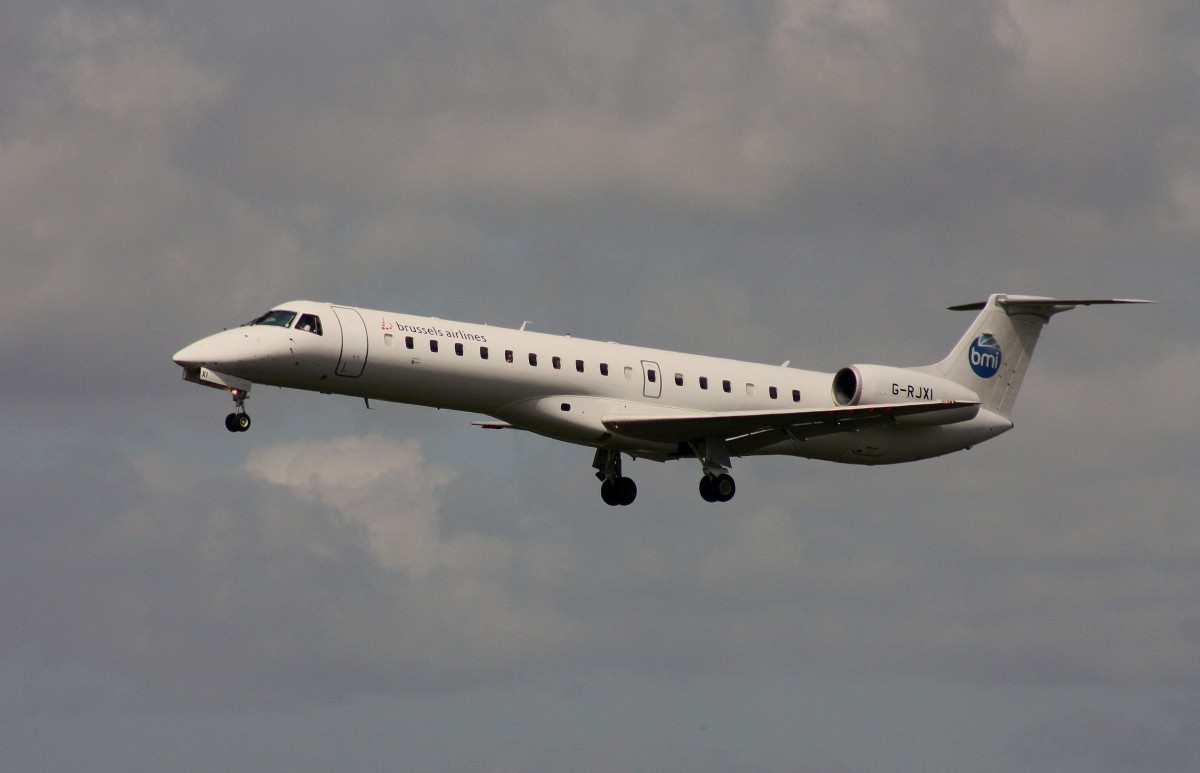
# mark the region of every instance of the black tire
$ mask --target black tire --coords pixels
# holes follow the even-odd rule
[[[722,474],[715,479],[713,489],[718,501],[723,502],[727,502],[731,500],[736,492],[736,486],[732,477],[727,474]]]
[[[699,485],[699,491],[702,498],[707,502],[718,502],[714,479],[706,474],[701,479]]]
[[[237,432],[241,431],[238,424],[238,414],[234,413],[230,413],[225,419],[225,425],[228,431],[233,432]]]
[[[236,418],[237,431],[244,432],[248,430],[251,425],[251,420],[248,414],[244,413],[239,414],[235,414]]]
[[[637,487],[635,483],[632,479],[626,477],[622,477],[616,480],[615,488],[618,501],[620,505],[625,506],[630,505],[636,499],[637,493]]]
[[[618,492],[616,487],[611,480],[606,479],[602,483],[600,492],[601,497],[605,504],[612,506],[616,506],[621,504],[618,497]]]

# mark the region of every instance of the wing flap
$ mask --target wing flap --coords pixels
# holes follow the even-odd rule
[[[902,417],[957,410],[979,405],[973,402],[947,401],[943,402],[885,404],[866,406],[796,410],[713,412],[699,412],[692,414],[650,415],[627,415],[611,414],[603,417],[602,422],[609,431],[638,439],[659,442],[682,442],[709,437],[729,439],[770,431],[780,432],[789,437],[800,439],[839,432],[847,432],[891,422]]]

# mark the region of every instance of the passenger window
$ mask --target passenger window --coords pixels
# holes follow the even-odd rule
[[[464,352],[464,347],[462,343],[455,343],[454,347],[455,349],[455,354],[459,356],[463,356]]]
[[[768,390],[769,396],[772,399],[778,399],[778,391],[775,386],[771,386]]]
[[[708,390],[708,378],[704,376],[700,376],[698,380],[699,385],[702,390]]]
[[[438,352],[438,341],[435,339],[430,339],[430,351],[434,353]]]
[[[609,376],[609,367],[607,363],[601,363],[599,366],[600,374],[603,376]]]
[[[800,390],[794,389],[792,392],[792,396],[793,402],[798,403],[801,401],[801,397]]]
[[[561,369],[561,358],[557,356],[552,356],[552,367],[557,370]]]
[[[756,392],[755,384],[747,383],[746,386],[746,394],[749,396],[754,396]]]
[[[577,372],[581,373],[585,373],[585,365],[583,360],[576,360],[575,364]]]
[[[310,314],[303,314],[295,327],[299,330],[313,333],[318,336],[322,335],[322,330],[320,321],[317,316]]]
[[[628,380],[632,380],[633,374],[633,368],[630,366],[625,366],[623,370],[625,378]]]
[[[413,336],[407,336],[405,339],[405,345],[407,349],[413,349],[415,344]]]
[[[487,346],[481,346],[480,349],[480,355],[481,359],[486,360],[489,358],[489,351]]]
[[[723,391],[727,393],[731,393],[731,382],[728,380],[722,380],[722,387]]]
[[[389,333],[384,333],[384,340],[385,346],[389,347],[394,346],[394,339],[393,334]]]
[[[505,361],[510,364],[514,362],[514,354],[512,350],[505,350]]]
[[[655,370],[650,369],[646,371],[646,376],[649,383],[655,383],[657,379],[657,375]]]
[[[678,386],[684,386],[684,379],[683,374],[679,373],[675,373],[675,384]]]
[[[533,366],[537,366],[537,353],[530,353],[528,356],[529,365]]]

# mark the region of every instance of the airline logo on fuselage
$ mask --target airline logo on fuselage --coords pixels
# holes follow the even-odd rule
[[[973,372],[978,376],[985,379],[993,377],[1000,369],[1002,358],[1001,347],[992,334],[983,333],[971,343],[968,354],[970,366]]]

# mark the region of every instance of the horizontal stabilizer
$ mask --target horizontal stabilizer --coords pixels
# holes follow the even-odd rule
[[[1060,299],[1045,297],[1008,295],[1010,296],[1000,296],[997,300],[998,305],[1005,307],[1060,307],[1064,310],[1078,306],[1125,304],[1143,304],[1154,303],[1154,301],[1137,299]],[[961,311],[977,311],[985,308],[987,301],[965,304],[948,307],[948,310]]]
[[[840,432],[852,432],[871,426],[891,422],[902,417],[953,411],[966,412],[979,404],[965,401],[885,404],[827,409],[719,412],[664,415],[606,415],[601,422],[611,431],[629,437],[658,442],[686,442],[702,438],[717,437],[729,439],[769,430],[779,430],[796,439]]]

